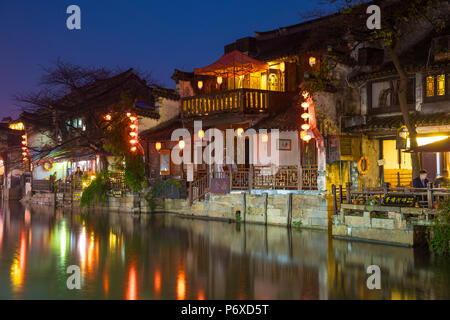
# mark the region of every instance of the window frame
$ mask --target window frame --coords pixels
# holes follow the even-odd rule
[[[367,109],[369,114],[375,114],[394,113],[402,111],[399,104],[394,104],[394,95],[390,93],[390,106],[384,107],[373,108],[372,101],[372,87],[374,83],[385,82],[389,82],[391,90],[393,87],[393,81],[400,79],[397,77],[388,77],[390,78],[379,79],[375,79],[367,83],[367,88],[366,92],[367,98]],[[413,99],[413,103],[408,103],[408,110],[415,110],[416,90],[416,80],[414,76],[409,76],[408,79],[413,81],[413,89],[414,87],[413,94],[414,98]]]
[[[450,72],[446,71],[442,72],[436,72],[424,74],[423,79],[423,99],[424,103],[434,102],[441,101],[450,100]],[[445,94],[443,95],[437,95],[438,87],[437,79],[439,75],[444,75],[445,77],[445,81],[444,79],[445,85]],[[432,96],[427,96],[427,78],[429,77],[432,76],[434,81],[434,95]]]

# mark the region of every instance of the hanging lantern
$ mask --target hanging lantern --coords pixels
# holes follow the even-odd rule
[[[204,135],[205,134],[203,130],[199,130],[198,133],[198,137],[201,139],[203,139]]]
[[[136,127],[136,125],[135,124],[131,124],[130,127],[131,129],[135,129]]]
[[[133,116],[131,116],[130,119],[130,121],[134,122],[134,120],[135,122],[137,118]]]
[[[301,125],[301,129],[304,130],[309,130],[310,129],[310,125],[306,123],[305,123]]]
[[[224,79],[220,76],[218,76],[217,78],[217,82],[220,86],[222,84],[223,80]]]
[[[130,148],[131,152],[135,152],[137,150],[136,146],[134,146]]]
[[[312,56],[309,58],[309,64],[312,68],[316,63],[316,58]]]
[[[285,62],[281,62],[280,65],[280,71],[283,72],[285,71]]]
[[[128,117],[132,116],[131,115],[130,111],[129,113],[128,111],[126,115],[128,116],[126,117]]]
[[[203,87],[203,81],[199,80],[201,81],[198,81],[198,89],[200,89],[200,91]]]
[[[309,108],[310,104],[307,102],[303,102],[301,105],[301,107],[305,109]]]
[[[302,94],[303,98],[306,99],[309,97],[309,93],[307,91],[303,91]]]
[[[137,135],[137,133],[133,131],[128,134],[132,137],[136,137]]]
[[[238,128],[237,131],[237,135],[240,136],[241,136],[244,131],[244,129],[242,128]]]
[[[105,120],[110,121],[112,118],[110,114],[106,114],[108,115],[105,115]]]
[[[138,140],[132,139],[128,142],[130,142],[130,144],[134,145],[135,143],[136,145],[137,141]]]
[[[306,134],[302,139],[306,142],[310,141],[312,137],[310,136],[312,135]]]
[[[309,113],[303,113],[301,116],[301,118],[306,119],[304,120],[309,119],[310,115]]]
[[[162,146],[161,142],[156,142],[155,147],[158,152],[159,152]]]
[[[178,145],[179,145],[180,150],[183,150],[185,146],[185,144],[184,140],[180,140]]]

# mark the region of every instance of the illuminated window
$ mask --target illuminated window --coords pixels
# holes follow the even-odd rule
[[[443,74],[437,76],[437,95],[441,96],[445,95],[445,75]]]
[[[434,96],[434,77],[432,76],[428,76],[426,79],[426,95],[427,97],[431,97]]]

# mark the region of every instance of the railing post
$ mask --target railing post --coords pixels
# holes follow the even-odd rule
[[[188,197],[189,205],[191,206],[193,202],[192,186],[192,182],[189,182],[188,191]]]
[[[346,184],[346,199],[348,204],[352,203],[351,202],[351,184],[352,183],[348,182]]]
[[[302,190],[303,188],[303,175],[302,166],[300,165],[297,166],[298,172],[298,190]]]
[[[333,201],[334,209],[334,213],[337,214],[337,198],[336,191],[336,187],[333,183],[332,187]]]
[[[383,194],[385,198],[388,192],[388,185],[385,181],[383,184]]]
[[[339,185],[339,203],[342,204],[343,202],[343,189],[342,185]]]
[[[400,173],[398,170],[397,175],[397,187],[400,187],[401,186],[400,181]]]
[[[251,164],[249,168],[248,175],[248,189],[250,195],[253,188],[253,184],[254,168],[252,164]]]
[[[433,197],[432,184],[430,181],[427,185],[427,192],[428,208],[431,209],[433,208]]]

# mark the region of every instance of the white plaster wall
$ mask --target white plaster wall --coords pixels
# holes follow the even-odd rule
[[[158,120],[145,117],[139,117],[139,132],[152,128],[161,123],[171,119],[177,116],[180,112],[180,101],[167,99],[165,98],[159,97],[157,104],[159,110],[160,118]]]

